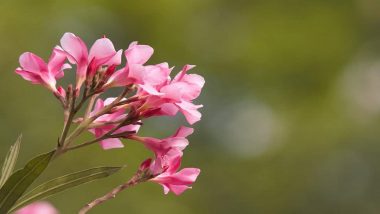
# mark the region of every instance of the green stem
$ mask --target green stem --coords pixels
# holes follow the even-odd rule
[[[75,96],[72,96],[71,103],[70,101],[70,106],[69,115],[65,122],[63,130],[61,136],[59,140],[59,147],[61,147],[63,146],[67,136],[68,132],[69,132],[72,121],[75,115],[75,110],[74,112],[75,104],[75,100],[76,100]]]

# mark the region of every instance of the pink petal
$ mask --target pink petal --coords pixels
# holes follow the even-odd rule
[[[167,100],[160,98],[162,97],[156,96],[148,96],[148,98],[146,100],[146,105],[147,105],[151,108],[160,108],[163,104],[167,103]],[[157,92],[156,89],[151,89],[154,90],[153,94],[161,95],[161,93]],[[146,90],[139,90],[138,92],[139,96],[141,92],[146,92],[150,90],[144,91]],[[143,93],[142,95],[147,95]],[[143,87],[145,87],[144,85]],[[151,93],[150,95],[152,95]]]
[[[189,64],[185,65],[181,71],[177,74],[173,80],[173,82],[181,81],[181,80],[185,75],[187,72],[188,71],[193,68],[197,66],[193,65],[187,65]]]
[[[161,159],[156,158],[151,164],[149,168],[150,172],[154,175],[158,175],[158,174],[162,173],[163,169],[162,167],[162,163]]]
[[[165,95],[162,97],[167,98],[176,101],[180,101],[183,96],[184,92],[188,86],[188,84],[180,82],[174,82],[176,83],[172,83],[161,88],[160,92],[164,93]]]
[[[56,79],[63,77],[63,73],[62,70],[71,67],[70,65],[66,64],[65,63],[67,56],[65,52],[59,47],[58,46],[53,49],[53,52],[49,59],[48,66],[49,71]]]
[[[130,64],[125,67],[113,73],[108,80],[105,87],[116,87],[125,86],[131,84],[141,83],[143,82],[144,72],[144,66],[137,64]]]
[[[44,202],[37,202],[30,204],[16,211],[15,214],[58,214],[58,212],[50,203]]]
[[[183,137],[185,138],[192,134],[194,131],[194,129],[192,128],[187,127],[183,126],[181,126],[176,132],[173,136],[174,137]]]
[[[102,109],[103,107],[104,109],[104,101],[101,99],[97,99],[96,103],[95,104],[94,108],[90,115],[91,116],[92,116]]]
[[[128,70],[127,68],[123,68],[119,70],[118,70],[114,73],[111,75],[106,84],[106,87],[118,87],[125,86],[131,83],[131,81],[128,77]]]
[[[152,179],[152,181],[163,184],[176,185],[190,185],[195,182],[200,173],[200,169],[194,168],[185,168],[180,171],[171,175],[166,173],[164,173]]]
[[[188,146],[189,142],[186,138],[180,137],[171,137],[165,140],[166,142],[164,143],[168,146],[166,147],[178,149],[180,150],[183,150]]]
[[[22,54],[19,59],[20,64],[23,69],[33,73],[37,73],[38,74],[42,72],[47,72],[47,66],[46,64],[41,58],[34,54],[29,52],[26,52]]]
[[[96,40],[92,47],[91,47],[88,58],[89,60],[90,61],[95,58],[96,59],[100,59],[115,55],[116,52],[113,43],[107,38],[103,38]]]
[[[119,129],[116,132],[115,130],[115,134],[117,134],[125,132],[135,132],[137,133],[141,126],[142,125],[126,125],[128,126],[124,126]]]
[[[123,148],[124,146],[124,145],[119,139],[115,138],[111,138],[104,140],[100,142],[101,145],[104,150],[106,150],[118,148]]]
[[[178,107],[175,105],[171,103],[166,103],[160,106],[162,116],[163,115],[170,116],[174,116],[176,115],[178,111]]]
[[[176,195],[180,195],[185,191],[188,189],[191,189],[191,187],[184,185],[168,185],[168,187],[170,190],[171,191]]]
[[[61,45],[64,50],[70,55],[71,60],[75,60],[75,64],[80,64],[87,63],[88,57],[88,51],[86,46],[84,42],[78,37],[74,34],[70,33],[65,33],[61,39]]]
[[[170,189],[167,185],[163,184],[161,184],[162,188],[163,186],[164,194],[168,194],[170,190]]]
[[[162,154],[164,152],[165,148],[163,148],[161,143],[162,141],[162,140],[154,138],[148,137],[140,137],[135,139],[143,143],[148,149],[153,151],[156,154]]]
[[[185,82],[186,82],[190,84],[195,85],[201,89],[204,86],[205,82],[204,78],[201,76],[197,74],[187,74],[189,75],[185,75],[182,80]]]
[[[109,66],[118,65],[121,63],[121,58],[122,50],[119,50],[117,53],[112,43],[109,39],[105,38],[101,38],[103,39],[98,39],[91,48],[90,51],[89,55],[89,59],[91,66],[91,72],[95,73],[99,66],[105,65]]]
[[[195,105],[189,102],[183,101],[180,103],[176,103],[176,104],[180,109],[180,110],[184,115],[189,124],[191,124],[191,125],[197,122],[201,119],[201,113],[196,109],[198,109],[204,106],[202,105]]]
[[[165,158],[165,162],[167,165],[168,166],[167,173],[172,174],[176,172],[180,167],[181,166],[182,156],[183,154],[181,150],[175,149],[173,149],[169,150],[164,158]]]
[[[141,65],[147,62],[152,55],[154,51],[153,48],[147,45],[138,45],[138,43],[136,42],[132,42],[129,47],[125,52],[125,55],[127,59],[129,65],[134,64],[141,64]]]
[[[132,79],[133,83],[143,83],[144,73],[144,66],[143,66],[139,64],[129,64],[129,69],[128,78]]]
[[[50,90],[55,93],[57,90],[55,86],[56,82],[56,81],[49,73],[45,72],[36,73],[21,69],[22,68],[18,68],[14,71],[18,74],[21,75],[24,79],[29,81],[34,84],[41,84],[46,87]]]
[[[174,101],[178,101],[182,99],[189,101],[190,101],[196,98],[200,95],[201,89],[198,85],[185,82],[172,82],[172,83],[161,88],[160,91],[161,92],[165,94],[163,97],[174,100]]]
[[[18,74],[24,79],[31,82],[31,83],[36,84],[43,84],[43,81],[39,74],[34,73],[32,72],[26,71],[21,68],[18,68],[14,71]]]
[[[69,69],[73,68],[72,67],[70,64],[66,63],[64,64],[63,64],[59,72],[55,74],[55,79],[59,79],[63,77],[64,75],[64,70]]]
[[[75,35],[71,33],[65,33],[61,39],[61,45],[68,55],[67,56],[70,62],[73,63],[77,64],[77,75],[76,73],[77,79],[77,84],[76,88],[79,89],[85,80],[86,76],[87,69],[88,63],[88,52],[87,48],[85,44],[80,38]]]
[[[121,63],[121,57],[123,52],[124,51],[120,50],[118,51],[114,54],[112,58],[110,58],[108,62],[105,64],[109,66],[114,65],[120,65]]]
[[[162,85],[166,83],[170,80],[170,74],[171,70],[169,67],[168,63],[161,63],[161,64],[145,66],[145,72],[143,80],[144,84],[147,84],[155,86]]]
[[[190,184],[195,182],[201,171],[197,168],[185,168],[176,173],[171,176],[173,180],[178,180],[180,183],[185,184]]]
[[[163,93],[158,92],[157,89],[150,85],[139,85],[139,88],[143,89],[143,91],[144,91],[150,95],[154,95],[156,96],[163,95]]]
[[[202,87],[204,86],[205,82],[204,78],[202,76],[195,74],[186,74],[186,72],[190,69],[194,67],[195,66],[186,65],[181,72],[177,74],[170,85],[175,85],[170,87],[172,87],[177,86],[175,87],[180,87],[181,91],[181,95],[183,99],[188,100],[192,100],[196,98],[200,95]],[[178,83],[183,83],[179,85],[175,84]]]

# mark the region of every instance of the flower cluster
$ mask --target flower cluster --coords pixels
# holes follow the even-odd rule
[[[123,148],[122,139],[130,139],[141,143],[154,153],[154,160],[149,159],[141,165],[140,170],[147,180],[161,184],[164,188],[165,193],[171,191],[179,195],[194,182],[199,174],[200,170],[195,168],[186,168],[179,171],[183,151],[189,143],[187,137],[193,132],[192,128],[180,127],[174,135],[164,139],[139,136],[138,132],[145,119],[155,116],[175,116],[178,112],[182,113],[190,125],[195,123],[201,119],[201,113],[197,110],[203,106],[192,103],[200,94],[205,81],[200,75],[188,73],[194,65],[185,65],[178,74],[171,78],[172,68],[166,62],[153,65],[146,64],[153,53],[153,47],[132,42],[124,53],[126,64],[122,66],[123,51],[115,49],[113,43],[106,37],[96,40],[89,50],[81,38],[71,33],[65,33],[61,39],[60,45],[54,48],[48,62],[29,52],[23,53],[20,57],[20,67],[15,70],[18,75],[34,84],[42,85],[51,91],[62,104],[64,111],[64,128],[57,147],[57,155],[98,142],[103,149]],[[74,87],[72,83],[65,88],[57,85],[57,81],[63,77],[65,72],[70,72],[71,68],[76,70],[76,81]],[[73,146],[74,139],[86,130],[95,136],[94,140]],[[118,97],[100,98],[103,93],[112,88],[122,88],[123,90]],[[87,102],[87,107],[83,112],[83,116],[76,115]],[[70,133],[70,126],[76,124],[76,129]]]

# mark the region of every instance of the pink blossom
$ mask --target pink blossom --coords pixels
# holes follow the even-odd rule
[[[152,175],[154,177],[149,180],[156,183],[158,183],[163,186],[165,195],[170,191],[177,195],[181,194],[186,190],[192,188],[189,185],[193,184],[197,178],[200,173],[200,169],[196,168],[185,168],[179,171],[177,170],[180,168],[182,156],[182,153],[174,150],[170,150],[165,156],[161,158],[156,158],[153,162],[149,159],[143,162],[140,167],[141,170],[148,170]]]
[[[121,109],[114,112],[107,114],[105,114],[97,118],[91,125],[97,127],[89,129],[90,132],[94,134],[97,138],[102,136],[106,134],[117,126],[119,122],[127,116],[124,109]],[[123,148],[124,146],[120,139],[116,138],[108,138],[101,141],[100,140],[100,144],[104,150],[118,148]],[[98,99],[95,105],[94,110],[89,115],[92,116],[105,107],[113,102],[115,98],[107,98],[105,101]],[[140,129],[140,125],[127,125],[120,128],[113,133],[118,134],[126,132],[136,132]]]
[[[143,65],[147,62],[154,52],[153,48],[147,45],[140,45],[136,42],[132,42],[124,53],[127,60],[127,63],[125,67],[115,72],[109,79],[105,87],[117,87],[135,83],[141,83],[144,73],[145,69]]]
[[[151,97],[147,99],[146,105],[150,108],[159,108],[162,110],[158,112],[157,111],[157,115],[166,115],[171,116],[176,114],[176,109],[181,111],[185,117],[189,124],[193,124],[200,120],[202,114],[197,110],[204,106],[200,105],[196,105],[191,102],[200,95],[201,90],[205,83],[204,78],[199,75],[195,74],[187,74],[187,71],[195,66],[189,65],[185,65],[182,71],[177,74],[172,81],[162,81],[158,84],[154,84],[148,79],[144,83],[138,86],[143,90],[140,92],[140,96],[150,95]],[[163,74],[156,72],[156,74],[151,74],[148,76],[163,76]],[[159,79],[163,79],[162,77]]]
[[[183,69],[171,81],[170,74],[172,70],[167,63],[162,63],[154,65],[144,65],[149,59],[153,53],[153,48],[146,45],[140,45],[134,41],[125,52],[127,63],[125,67],[115,72],[108,80],[105,87],[117,87],[131,84],[135,84],[138,89],[137,95],[145,99],[146,101],[141,109],[141,113],[144,117],[165,115],[170,116],[174,116],[179,110],[182,112],[189,124],[193,124],[201,119],[201,114],[198,110],[203,105],[196,105],[191,102],[200,95],[205,82],[202,76],[195,74],[187,74],[187,72],[195,66],[191,65],[185,65]]]
[[[15,212],[15,214],[58,214],[58,212],[50,203],[46,202],[35,202],[20,209]]]
[[[160,139],[149,137],[145,137],[131,136],[130,138],[134,139],[141,142],[149,149],[154,152],[157,157],[162,157],[166,154],[171,150],[175,150],[181,153],[187,146],[190,142],[185,138],[187,137],[193,133],[193,129],[183,126],[181,126],[176,132],[175,134],[169,137],[164,139]]]
[[[64,75],[63,70],[72,67],[68,64],[65,64],[66,56],[63,50],[59,47],[55,47],[52,54],[47,64],[38,56],[32,53],[28,52],[23,53],[20,57],[19,60],[21,66],[14,71],[18,74],[26,80],[27,80],[34,84],[40,84],[44,86],[50,90],[54,93],[63,96],[63,93],[61,89],[59,91],[56,87],[56,80],[62,78]]]
[[[62,48],[66,51],[68,59],[72,63],[77,65],[77,84],[76,88],[79,89],[85,80],[86,80],[87,74],[91,77],[96,73],[101,66],[113,66],[121,64],[121,56],[122,50],[116,51],[112,43],[109,39],[105,38],[98,39],[91,48],[89,54],[86,44],[77,36],[71,33],[65,33],[61,39],[61,44]]]
[[[159,64],[154,65],[150,65],[144,66],[144,71],[143,69],[137,82],[140,89],[145,90],[145,91],[152,95],[163,95],[163,93],[158,92],[157,88],[160,88],[164,86],[170,82],[170,74],[173,68],[169,68],[169,67],[168,63],[164,62]]]

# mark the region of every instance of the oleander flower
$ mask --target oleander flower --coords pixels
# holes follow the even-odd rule
[[[108,114],[102,115],[92,122],[89,131],[95,135],[95,137],[100,137],[104,135],[117,126],[120,122],[124,120],[127,116],[124,109],[120,109],[116,111]],[[113,134],[117,135],[119,137],[113,137],[104,139],[99,142],[103,149],[107,150],[117,148],[123,148],[124,145],[119,138],[126,137],[132,133],[137,133],[140,127],[140,125],[131,124],[123,126],[116,130]],[[111,104],[116,98],[107,98],[105,101],[98,99],[94,107],[94,110],[90,113],[90,117],[92,116],[101,110],[106,106]],[[119,135],[125,132],[125,135]]]
[[[36,202],[28,205],[16,211],[15,214],[57,214],[59,213],[50,203],[41,201],[43,202]]]
[[[175,150],[169,150],[167,154],[161,157],[157,157],[154,161],[148,159],[141,164],[140,170],[145,171],[153,177],[149,181],[157,183],[164,187],[164,192],[166,195],[170,191],[177,195],[182,194],[186,189],[191,189],[190,185],[195,182],[200,173],[200,169],[196,168],[185,168],[178,171],[179,167],[180,168],[182,156],[182,152]]]
[[[79,37],[74,34],[70,33],[65,33],[61,39],[61,43],[62,49],[66,52],[68,60],[73,64],[77,64],[76,81],[76,88],[79,89],[85,80],[94,76],[98,69],[104,66],[110,67],[119,65],[121,62],[121,58],[122,50],[116,51],[114,47],[112,42],[107,38],[102,38],[95,41],[89,52],[85,43]]]
[[[162,157],[166,154],[171,150],[176,150],[179,154],[188,146],[189,142],[186,138],[187,137],[193,133],[193,129],[183,126],[181,126],[176,132],[176,133],[169,137],[164,139],[160,139],[149,137],[141,137],[134,135],[133,134],[130,138],[138,141],[143,143],[149,150],[153,151],[157,158],[158,157]]]
[[[205,83],[204,78],[199,75],[195,74],[187,74],[187,70],[188,71],[196,66],[190,65],[185,65],[181,71],[176,75],[172,81],[166,81],[166,84],[159,84],[153,85],[150,81],[146,81],[143,85],[140,85],[141,90],[140,96],[151,96],[147,99],[147,103],[145,105],[151,108],[162,108],[158,115],[175,115],[177,110],[179,110],[182,112],[189,124],[193,124],[200,120],[202,114],[197,110],[204,105],[196,105],[191,102],[200,95],[201,90]]]
[[[64,76],[64,70],[72,67],[69,64],[65,63],[66,59],[66,55],[63,50],[59,47],[55,47],[47,64],[43,59],[36,55],[27,51],[20,56],[19,60],[21,67],[19,67],[14,71],[18,74],[24,79],[29,81],[34,84],[40,84],[47,88],[55,94],[60,96],[64,96],[62,89],[57,89],[56,85],[56,81]]]
[[[130,44],[128,48],[124,53],[125,57],[127,61],[126,66],[122,68],[117,71],[112,75],[111,75],[106,84],[105,87],[118,87],[125,86],[131,84],[139,83],[143,80],[145,68],[143,65],[147,62],[154,52],[153,48],[147,45],[140,45],[135,41]]]

